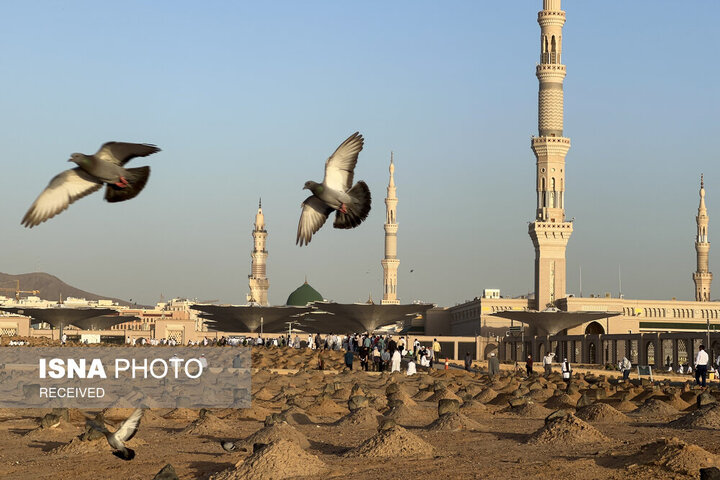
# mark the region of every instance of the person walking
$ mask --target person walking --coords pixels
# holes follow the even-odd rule
[[[488,374],[491,379],[494,375],[499,373],[499,360],[496,356],[495,352],[491,352],[490,356],[488,359]]]
[[[624,356],[620,364],[620,369],[623,375],[623,380],[626,381],[629,379],[629,376],[632,366],[631,362],[626,358],[628,357]]]
[[[532,375],[533,371],[533,360],[532,355],[528,355],[526,361],[526,371],[529,378]]]
[[[564,358],[563,362],[561,366],[562,376],[565,381],[569,387],[571,379],[572,372],[572,368],[570,362],[568,362],[567,358]]]
[[[542,364],[544,369],[544,373],[545,377],[548,377],[552,372],[552,361],[553,355],[549,352],[543,357],[543,361]]]
[[[465,360],[464,361],[465,369],[466,371],[470,371],[472,366],[472,358],[470,352],[466,352]]]
[[[372,355],[373,357],[374,371],[379,372],[382,370],[381,367],[381,354],[379,350],[377,346],[373,348],[373,352]]]
[[[700,377],[702,377],[702,381],[701,386],[704,390],[706,387],[706,379],[709,357],[706,351],[704,345],[700,345],[696,358],[695,363],[695,383],[700,386]]]
[[[360,352],[361,370],[368,371],[369,352],[369,348],[365,347],[361,347]]]
[[[348,349],[345,354],[344,357],[346,367],[348,367],[350,371],[351,369],[352,371],[353,365],[354,355],[352,351]]]
[[[437,340],[436,337],[433,341],[432,347],[433,355],[433,359],[436,363],[440,361],[441,349],[441,345]],[[432,366],[432,361],[431,363],[431,368]]]

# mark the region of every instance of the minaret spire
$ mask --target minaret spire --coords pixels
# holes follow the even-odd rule
[[[260,304],[267,307],[268,303],[267,294],[268,296],[269,281],[266,275],[266,262],[268,254],[266,247],[267,232],[265,226],[264,215],[262,209],[261,198],[260,198],[253,231],[252,234],[254,242],[254,246],[251,254],[252,262],[251,273],[249,276],[249,281],[250,293],[247,297],[248,302]]]
[[[384,258],[381,262],[383,269],[383,298],[380,304],[399,304],[397,297],[397,272],[399,264],[397,257],[397,235],[398,227],[396,214],[398,200],[396,194],[394,175],[395,168],[394,163],[394,153],[391,151],[391,158],[389,168],[390,177],[387,189],[387,196],[385,200],[386,208],[386,222],[384,226],[385,234],[385,254]]]
[[[536,67],[536,73],[539,83],[538,106],[538,136],[532,138],[531,146],[536,158],[536,189],[537,195],[536,218],[528,229],[536,251],[535,270],[535,290],[536,308],[541,311],[566,295],[566,266],[565,251],[568,240],[573,231],[573,223],[565,221],[564,199],[565,187],[565,157],[570,147],[570,139],[563,136],[563,83],[567,69],[562,63],[562,28],[565,22],[565,12],[561,10],[561,0],[543,0],[543,10],[538,13],[538,20],[541,30],[540,62]]]
[[[705,201],[704,176],[701,173],[700,192],[699,190],[700,200],[697,217],[696,218],[697,228],[695,247],[697,254],[697,271],[693,274],[693,278],[695,285],[695,301],[710,301],[710,290],[712,279],[712,274],[709,270],[709,254],[710,244],[708,234],[708,229],[709,219],[707,212]]]

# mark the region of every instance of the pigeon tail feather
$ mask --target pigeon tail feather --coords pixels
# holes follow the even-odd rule
[[[125,187],[120,187],[109,183],[106,188],[105,200],[111,203],[125,201],[133,198],[141,192],[147,183],[150,173],[150,167],[147,166],[127,169],[127,174],[126,179],[129,185]]]
[[[131,460],[135,457],[135,451],[132,449],[126,447],[124,450],[119,450],[111,452],[120,459],[128,461]]]
[[[350,229],[359,226],[367,217],[371,209],[371,194],[367,184],[363,181],[358,181],[347,193],[351,198],[353,202],[346,204],[347,214],[338,210],[333,224],[334,228],[343,229]]]

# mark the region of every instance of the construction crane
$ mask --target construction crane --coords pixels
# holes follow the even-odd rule
[[[37,295],[41,292],[38,290],[21,290],[20,288],[20,284],[19,280],[15,280],[16,284],[16,288],[2,287],[0,287],[0,291],[15,292],[16,301],[20,299],[20,294],[23,293],[28,293],[33,295]]]

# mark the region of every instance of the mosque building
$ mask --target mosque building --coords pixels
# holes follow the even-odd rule
[[[494,316],[498,312],[544,311],[549,307],[568,312],[607,312],[607,318],[585,322],[563,330],[560,335],[591,335],[663,332],[701,333],[711,328],[711,322],[720,319],[720,303],[711,302],[710,290],[712,279],[708,264],[710,246],[708,232],[709,219],[705,201],[704,180],[701,175],[700,202],[696,218],[697,228],[695,247],[697,254],[697,270],[693,275],[695,286],[695,301],[661,300],[636,300],[606,295],[602,297],[579,297],[566,294],[566,247],[573,230],[573,222],[565,219],[565,157],[571,147],[570,139],[564,134],[563,113],[563,83],[567,68],[562,62],[563,40],[562,29],[566,19],[565,12],[561,10],[561,0],[543,0],[543,10],[537,14],[540,27],[540,61],[535,68],[539,83],[538,106],[538,135],[533,137],[530,145],[536,159],[536,216],[527,229],[535,250],[534,296],[512,299],[486,293],[481,297],[434,313],[436,319],[428,318],[425,334],[480,335],[505,335],[510,325],[508,320]],[[535,335],[544,333],[529,326],[527,332]],[[689,355],[693,347],[688,345],[686,349]]]

